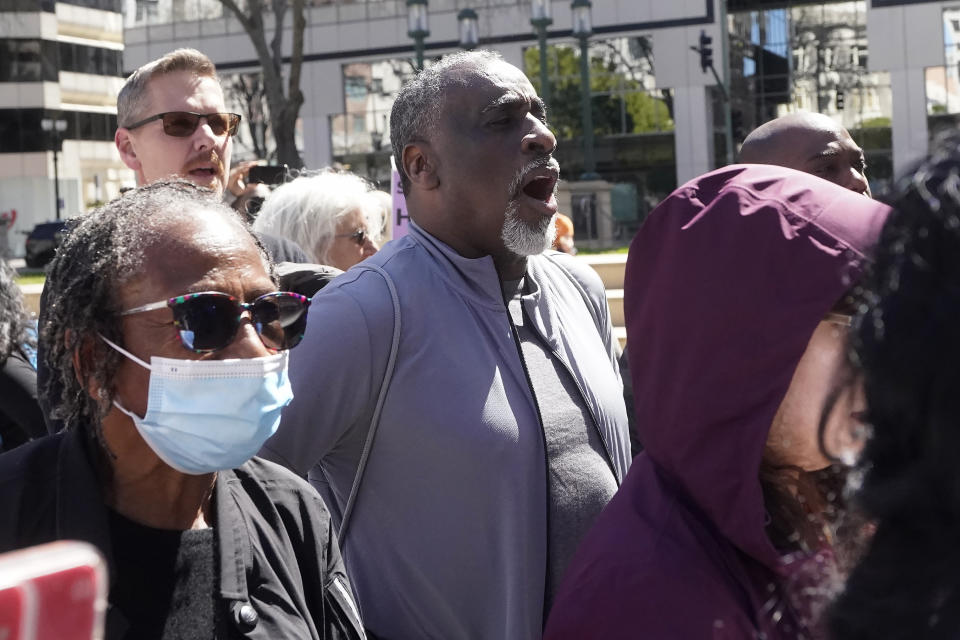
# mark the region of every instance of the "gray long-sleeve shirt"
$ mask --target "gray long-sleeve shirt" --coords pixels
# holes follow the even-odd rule
[[[345,541],[340,541],[366,626],[384,638],[492,639],[538,638],[542,629],[547,547],[547,483],[542,431],[491,258],[466,259],[415,226],[410,236],[390,243],[370,260],[387,271],[398,288],[402,326],[397,363]],[[393,330],[393,308],[387,284],[379,273],[356,268],[339,277],[313,300],[304,342],[291,353],[290,375],[296,397],[261,454],[310,476],[337,520],[346,504],[384,374]],[[540,256],[529,259],[527,275],[536,286],[522,300],[532,328],[571,372],[597,425],[618,480],[624,476],[630,460],[627,424],[605,295],[597,275],[570,259],[563,263],[572,277],[551,258]]]

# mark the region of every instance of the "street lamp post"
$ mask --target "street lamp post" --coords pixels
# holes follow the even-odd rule
[[[55,119],[45,118],[41,120],[41,127],[43,131],[52,134],[53,146],[55,206],[55,220],[61,220],[60,211],[59,174],[58,165],[58,154],[60,143],[60,136],[67,128],[67,121],[62,119]]]
[[[589,49],[589,39],[592,34],[591,13],[591,0],[573,0],[571,7],[573,14],[573,35],[578,38],[580,44],[581,90],[582,98],[581,103],[582,113],[584,156],[584,170],[581,180],[595,180],[600,178],[595,171],[594,144],[594,135],[592,119]]]
[[[549,82],[547,41],[548,35],[547,29],[553,22],[551,14],[552,0],[532,0],[531,7],[531,24],[535,29],[538,37],[540,64],[540,95],[545,104],[549,105],[551,98],[551,90]]]
[[[457,17],[459,26],[460,46],[466,50],[472,50],[476,48],[479,43],[478,13],[470,8],[465,8],[459,12]]]
[[[424,40],[430,35],[428,19],[428,0],[406,0],[408,11],[408,36],[414,40],[415,44],[416,60],[417,70],[422,71],[424,67]]]

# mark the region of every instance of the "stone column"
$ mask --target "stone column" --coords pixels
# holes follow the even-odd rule
[[[585,248],[606,248],[615,246],[614,234],[616,225],[612,215],[611,194],[612,184],[602,180],[593,180],[589,181],[578,181],[562,183],[558,190],[557,198],[560,212],[574,218],[573,202],[574,196],[594,194],[596,199],[596,225],[593,230],[595,238],[582,237],[583,229],[579,229],[575,239],[577,246]]]

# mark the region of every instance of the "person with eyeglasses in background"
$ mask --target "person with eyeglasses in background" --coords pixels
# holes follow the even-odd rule
[[[241,116],[227,111],[215,66],[207,56],[195,49],[178,49],[140,67],[128,77],[117,98],[117,118],[119,125],[115,135],[115,144],[122,160],[135,173],[137,186],[176,176],[213,190],[219,196],[224,195],[231,171],[232,139],[240,126]],[[274,262],[281,263],[281,280],[290,288],[285,274],[296,269],[287,263],[309,263],[303,251],[291,241],[260,233],[259,239]],[[62,423],[51,418],[45,393],[47,374],[42,356],[46,346],[42,341],[38,346],[39,355],[38,372],[39,401],[51,434],[62,429]],[[41,296],[39,319],[41,333],[47,314],[46,293]]]
[[[352,173],[328,169],[312,175],[302,176],[275,189],[265,200],[253,225],[255,231],[271,234],[294,241],[302,248],[312,262],[344,271],[379,251],[379,231],[381,223],[381,205],[374,194],[373,186],[362,178]]]
[[[135,172],[137,184],[144,185],[159,179],[179,176],[225,196],[231,173],[232,139],[239,129],[241,118],[239,114],[227,112],[222,89],[213,62],[199,51],[182,47],[142,66],[131,74],[120,91],[117,101],[117,118],[119,125],[115,135],[115,144],[123,162]],[[288,240],[261,234],[260,239],[274,262],[309,262],[302,250]]]
[[[109,639],[297,638],[302,640],[365,637],[325,505],[309,484],[289,471],[253,456],[275,429],[292,394],[287,372],[288,351],[303,339],[309,298],[279,289],[274,266],[245,223],[220,201],[217,193],[182,180],[151,183],[83,217],[58,250],[47,279],[50,310],[42,339],[50,345],[44,357],[59,386],[51,407],[68,428],[0,456],[0,552],[65,538],[93,543],[107,558],[111,576],[105,636]]]

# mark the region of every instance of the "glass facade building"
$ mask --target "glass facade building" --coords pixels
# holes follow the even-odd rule
[[[730,133],[734,150],[753,128],[777,116],[803,109],[827,114],[848,129],[866,153],[872,187],[879,194],[899,169],[926,152],[929,139],[941,129],[955,127],[960,108],[960,8],[934,0],[690,0],[680,3],[657,0],[594,0],[590,46],[590,99],[597,173],[611,184],[621,186],[620,206],[634,210],[630,215],[606,211],[626,232],[677,184],[728,162],[726,105],[710,71],[701,70],[696,46],[701,35],[712,37],[715,68],[729,86]],[[306,164],[315,167],[338,162],[384,185],[389,174],[390,141],[389,114],[395,93],[414,70],[413,41],[407,37],[406,0],[310,0],[308,4],[299,135]],[[246,116],[244,131],[237,143],[238,157],[270,157],[269,116],[257,77],[260,63],[239,23],[215,0],[122,0],[126,30],[124,70],[130,71],[162,51],[200,44],[219,66],[234,107]],[[538,39],[530,22],[530,0],[429,0],[430,35],[425,42],[426,62],[459,48],[456,15],[468,7],[478,13],[480,47],[496,49],[540,86]],[[558,152],[565,180],[576,181],[584,168],[579,45],[572,33],[570,0],[552,0],[553,23],[547,30],[550,121],[561,143]]]
[[[116,95],[123,82],[123,23],[119,0],[71,0],[56,3],[45,0],[0,0],[0,79],[0,252],[22,256],[25,234],[36,224],[81,213],[91,206],[116,196],[124,182],[132,183],[132,173],[123,166],[112,145],[116,124]]]

